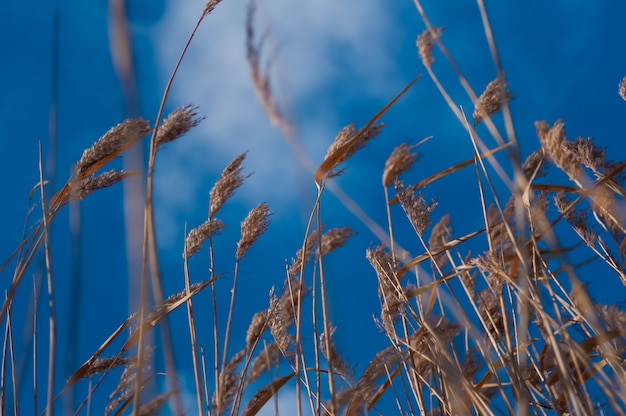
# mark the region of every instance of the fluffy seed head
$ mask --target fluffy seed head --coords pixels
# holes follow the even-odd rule
[[[535,126],[540,143],[547,155],[551,158],[555,165],[569,176],[571,180],[579,182],[583,176],[583,170],[578,158],[568,146],[563,122],[559,120],[550,128],[545,121],[536,122]]]
[[[159,147],[165,144],[173,141],[180,137],[199,124],[202,118],[197,118],[196,107],[188,105],[173,111],[165,120],[159,129],[156,139],[156,146]]]
[[[89,148],[84,151],[82,156],[75,167],[75,176],[78,181],[81,181],[95,172],[111,160],[145,136],[150,130],[149,123],[141,118],[135,119],[128,119],[109,130]]]
[[[323,257],[336,249],[344,245],[348,238],[355,235],[350,227],[345,227],[343,228],[335,228],[328,231],[322,235],[320,248],[319,251]]]
[[[411,189],[405,188],[401,181],[396,181],[395,185],[398,198],[404,211],[416,232],[420,235],[431,225],[430,217],[430,213],[434,210],[437,205],[437,201],[431,201],[430,203],[426,203],[426,201],[422,194],[416,195]]]
[[[417,159],[418,155],[410,151],[417,146],[409,146],[405,143],[402,143],[401,145],[395,148],[387,160],[385,164],[382,180],[383,182],[383,186],[387,187],[400,175],[405,172],[410,170]]]
[[[366,146],[368,142],[379,135],[384,125],[383,123],[359,130],[355,130],[355,125],[352,123],[341,130],[329,148],[324,159],[324,164],[331,162],[328,169],[329,177],[341,175],[341,171],[333,171],[337,166],[350,158],[359,150]]]
[[[130,173],[128,172],[112,170],[96,176],[88,178],[79,183],[72,183],[68,200],[71,202],[74,201],[78,201],[82,200],[92,193],[103,188],[109,187],[131,176],[137,175],[134,173]]]
[[[223,205],[243,183],[245,178],[241,173],[243,169],[241,165],[246,156],[246,152],[235,158],[224,170],[221,176],[210,191],[210,199],[209,218],[213,218]]]
[[[209,219],[198,227],[190,231],[185,242],[185,251],[182,255],[187,259],[191,257],[200,250],[206,240],[225,228],[225,225],[220,220],[214,219]]]
[[[489,83],[484,91],[480,96],[473,114],[474,122],[474,126],[486,118],[487,118],[500,111],[504,105],[508,104],[512,97],[511,91],[506,90],[509,84],[504,81],[504,77],[500,76]]]
[[[418,36],[416,44],[418,49],[418,52],[423,64],[426,68],[430,68],[434,62],[434,59],[432,55],[434,36],[438,38],[441,34],[444,28],[434,28],[432,32],[427,29]]]
[[[248,250],[269,227],[269,216],[270,214],[268,205],[264,202],[252,209],[246,218],[242,223],[241,228],[241,237],[237,245],[236,259],[239,260],[244,256]]]

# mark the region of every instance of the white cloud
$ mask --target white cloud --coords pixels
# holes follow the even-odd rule
[[[162,240],[168,240],[179,227],[176,217],[188,207],[199,204],[204,210],[207,195],[198,195],[199,185],[210,175],[214,178],[233,157],[246,150],[250,151],[245,166],[248,171],[254,171],[254,186],[240,191],[254,203],[269,199],[273,205],[291,203],[298,185],[293,153],[279,132],[271,127],[255,95],[245,57],[245,22],[247,1],[224,0],[204,21],[193,42],[174,83],[170,100],[172,106],[193,103],[206,118],[196,130],[161,154],[155,191],[161,208],[167,211],[160,215]],[[279,52],[278,72],[285,78],[291,97],[278,92],[278,96],[295,106],[298,117],[296,126],[297,138],[318,162],[338,130],[338,109],[331,103],[319,103],[320,97],[330,98],[333,91],[325,91],[347,72],[354,75],[364,96],[390,98],[383,90],[401,85],[395,74],[393,60],[387,46],[393,33],[389,6],[380,0],[295,2],[288,0],[274,0],[257,4],[257,31],[268,25]],[[164,19],[153,31],[162,78],[166,79],[177,58],[203,7],[202,2],[171,2]],[[308,117],[304,104],[316,106],[315,117]]]

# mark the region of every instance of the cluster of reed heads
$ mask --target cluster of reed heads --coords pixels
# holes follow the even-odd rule
[[[584,266],[597,268],[605,285],[625,285],[625,162],[613,162],[589,138],[567,139],[563,121],[535,123],[539,148],[521,161],[509,106],[511,97],[483,4],[478,1],[495,64],[496,78],[478,95],[472,90],[444,43],[442,29],[432,26],[420,3],[415,1],[427,29],[417,38],[417,50],[425,69],[472,142],[475,154],[412,185],[399,180],[417,162],[416,146],[402,143],[393,150],[380,174],[388,214],[387,239],[364,254],[372,269],[370,278],[377,279],[381,311],[373,323],[388,340],[387,347],[371,355],[371,361],[358,374],[332,340],[335,329],[328,313],[327,289],[324,257],[347,243],[354,233],[350,227],[325,229],[320,207],[329,182],[354,153],[384,131],[380,118],[416,82],[417,78],[360,128],[350,125],[340,131],[313,176],[318,192],[301,245],[287,268],[283,285],[270,291],[267,308],[251,316],[244,347],[235,353],[230,346],[239,264],[270,225],[270,209],[265,202],[253,208],[243,221],[232,273],[217,274],[213,249],[225,224],[219,218],[220,209],[244,183],[245,152],[228,164],[210,192],[208,220],[188,232],[183,252],[184,271],[180,292],[164,297],[155,242],[152,196],[152,175],[157,153],[166,144],[181,137],[201,121],[192,105],[178,109],[161,122],[162,105],[154,127],[142,119],[128,119],[110,130],[83,153],[67,183],[47,201],[43,173],[39,185],[43,215],[12,256],[16,266],[0,314],[7,327],[4,338],[1,401],[4,412],[19,412],[18,397],[8,386],[16,386],[14,359],[10,323],[14,297],[36,255],[50,259],[49,228],[59,211],[105,187],[124,181],[131,173],[113,170],[99,174],[108,163],[145,137],[151,137],[147,176],[142,276],[128,276],[141,281],[140,307],[111,334],[102,334],[103,344],[60,386],[55,385],[56,333],[53,272],[47,268],[50,305],[49,378],[33,388],[37,412],[37,390],[47,390],[44,412],[52,415],[56,403],[78,383],[89,383],[89,394],[75,411],[86,409],[98,394],[109,398],[104,414],[158,414],[167,402],[173,414],[255,414],[267,404],[277,411],[284,388],[297,391],[290,414],[522,414],[626,414],[626,314],[617,306],[594,302],[577,272]],[[165,368],[169,389],[150,398],[144,389],[155,376],[151,357],[172,354],[171,337],[152,344],[147,334],[158,326],[167,326],[168,316],[179,307],[186,307],[190,339],[176,340],[193,359],[196,402],[190,410],[182,403],[179,376],[174,365]],[[483,227],[466,235],[454,235],[451,215],[437,213],[436,202],[428,202],[422,191],[434,182],[474,167],[481,192]],[[261,69],[262,42],[255,42],[252,6],[247,23],[248,57],[254,86],[272,124],[289,137],[292,132],[271,89],[270,76]],[[450,96],[434,71],[435,47],[452,67],[475,106],[471,122]],[[213,309],[212,352],[198,345],[194,312],[198,308]],[[209,252],[211,267],[205,279],[190,278],[188,265],[196,255]],[[419,244],[406,251],[396,242],[394,223],[412,227]],[[113,392],[99,391],[103,379],[119,376],[119,384]],[[212,305],[193,303],[200,291],[211,291]],[[496,190],[494,170],[509,192],[504,198]],[[220,2],[209,1],[195,28]],[[229,293],[218,290],[217,281],[231,281]],[[559,242],[565,229],[574,230],[566,244]],[[626,100],[626,77],[619,86],[620,95]],[[478,131],[489,133],[493,146],[482,140]],[[3,407],[13,393],[13,409]],[[464,248],[473,241],[474,253]]]

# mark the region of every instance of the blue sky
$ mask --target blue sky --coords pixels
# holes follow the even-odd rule
[[[182,289],[182,247],[186,222],[192,228],[206,219],[209,190],[223,168],[239,153],[249,151],[243,169],[254,173],[220,215],[229,228],[223,233],[219,269],[231,274],[240,221],[258,202],[267,201],[274,213],[270,230],[242,263],[237,313],[242,325],[235,330],[244,333],[252,313],[267,307],[269,289],[283,281],[285,261],[294,256],[302,241],[305,223],[316,195],[311,173],[301,165],[280,133],[271,127],[254,93],[245,56],[245,13],[248,0],[225,0],[202,24],[174,83],[167,110],[191,103],[205,119],[196,129],[158,154],[156,177],[157,236],[167,293]],[[31,189],[38,180],[37,162],[38,142],[48,153],[48,123],[52,92],[52,37],[55,10],[59,12],[58,151],[56,187],[63,183],[84,149],[125,117],[121,91],[110,56],[107,2],[76,0],[27,3],[8,0],[0,33],[0,74],[3,80],[0,119],[0,187],[4,199],[0,255],[4,260],[20,242]],[[352,122],[362,125],[419,73],[424,72],[415,49],[415,38],[425,28],[412,2],[383,0],[294,2],[286,0],[258,1],[257,27],[268,27],[277,50],[275,94],[288,111],[299,143],[313,162],[319,164],[339,129]],[[625,103],[617,94],[617,84],[626,74],[626,58],[621,41],[626,38],[626,28],[622,23],[626,4],[621,2],[537,1],[487,3],[502,62],[515,100],[510,104],[523,156],[538,147],[533,121],[564,119],[569,138],[593,136],[614,160],[626,158],[622,136]],[[382,119],[387,125],[382,135],[352,159],[338,184],[384,228],[386,215],[380,177],[386,156],[401,142],[415,143],[428,136],[434,137],[419,149],[422,157],[405,181],[412,182],[472,156],[471,142],[426,75]],[[128,314],[121,186],[91,195],[82,205],[83,284],[79,358],[81,363]],[[329,259],[331,306],[338,348],[361,370],[385,342],[370,318],[379,312],[375,278],[364,257],[365,248],[376,245],[379,239],[364,227],[329,193],[322,208],[329,227],[354,226],[359,236]],[[166,80],[204,5],[199,1],[128,1],[138,85],[140,115],[153,122]],[[475,2],[464,0],[425,3],[431,23],[447,27],[442,38],[477,94],[496,76]],[[469,172],[426,191],[426,197],[439,199],[438,217],[450,211],[456,236],[470,232],[481,226],[475,175]],[[59,308],[61,339],[65,332],[71,263],[67,211],[58,217],[54,230],[54,262]],[[441,54],[436,52],[434,69],[458,105],[473,108]],[[207,279],[208,258],[201,256],[192,260],[192,280]],[[181,372],[191,381],[191,364],[184,346],[179,348]],[[624,293],[595,290],[612,302],[624,301]],[[186,324],[174,334],[187,341]],[[419,247],[407,237],[404,248]],[[6,270],[2,275],[5,289],[10,277]],[[208,326],[202,340],[210,345]],[[196,306],[201,315],[203,305],[200,296]],[[363,348],[363,337],[372,348]]]

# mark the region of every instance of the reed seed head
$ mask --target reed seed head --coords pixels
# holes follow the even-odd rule
[[[236,257],[237,261],[244,257],[248,250],[269,227],[269,216],[270,214],[268,205],[264,202],[252,209],[246,218],[242,223],[241,228],[241,237],[237,245]]]
[[[626,77],[624,77],[619,84],[619,94],[626,102]]]
[[[138,173],[133,173],[121,171],[110,170],[110,171],[94,176],[88,178],[79,183],[72,183],[71,189],[68,200],[70,202],[82,200],[92,193],[96,191],[113,185],[124,180],[129,177],[136,175]]]
[[[180,137],[199,124],[203,118],[196,118],[197,112],[196,114],[197,107],[191,105],[187,105],[172,112],[163,122],[157,133],[156,142],[156,146],[160,147],[165,144],[173,141]]]
[[[128,119],[119,124],[108,131],[89,148],[84,151],[82,156],[75,167],[75,173],[76,179],[80,181],[92,174],[104,165],[145,136],[150,130],[149,123],[141,118]]]
[[[268,310],[265,310],[258,312],[254,315],[250,324],[247,331],[246,340],[246,346],[250,347],[259,339],[268,326]]]
[[[410,146],[403,142],[400,146],[396,147],[386,161],[382,179],[383,183],[383,186],[387,187],[400,175],[410,170],[417,159],[418,155],[410,151],[416,147],[416,145]]]
[[[499,76],[488,84],[485,90],[478,98],[475,110],[473,114],[474,122],[474,127],[483,120],[497,113],[507,104],[511,101],[512,97],[511,91],[506,90],[509,84],[505,82],[503,76]]]
[[[198,227],[190,231],[185,242],[185,251],[183,254],[184,258],[190,258],[200,250],[205,241],[226,227],[220,220],[214,219],[209,219]]]
[[[203,18],[204,17],[212,12],[215,8],[221,1],[222,0],[209,0],[206,4],[202,14]]]
[[[327,151],[324,161],[333,160],[332,166],[329,169],[329,177],[339,176],[343,171],[333,171],[338,165],[344,162],[354,155],[359,150],[365,147],[369,142],[380,134],[384,125],[383,123],[358,130],[358,132],[355,128],[354,122],[340,130],[340,131]]]
[[[416,196],[414,192],[409,188],[405,188],[401,181],[396,181],[395,184],[397,195],[403,209],[408,218],[418,235],[422,235],[425,230],[431,225],[430,217],[430,213],[434,210],[437,205],[437,201],[432,201],[428,204],[421,193]]]
[[[583,170],[577,156],[572,152],[568,146],[563,122],[559,120],[550,128],[545,121],[536,122],[535,125],[540,143],[547,154],[552,160],[556,166],[568,175],[570,179],[577,182],[581,180],[583,176]]]
[[[434,37],[439,38],[443,31],[443,28],[433,28],[432,33],[428,28],[418,36],[416,43],[417,49],[418,47],[418,52],[423,64],[426,68],[430,68],[434,62],[434,58],[432,54],[433,49],[434,45]]]
[[[222,172],[221,176],[210,191],[210,199],[209,218],[213,218],[225,203],[243,183],[245,178],[241,173],[243,168],[241,165],[246,156],[246,152],[235,158]]]
[[[321,252],[321,256],[324,256],[332,252],[336,249],[345,245],[347,239],[355,235],[350,227],[345,227],[343,228],[335,228],[328,231],[322,235],[321,243],[319,252]]]

